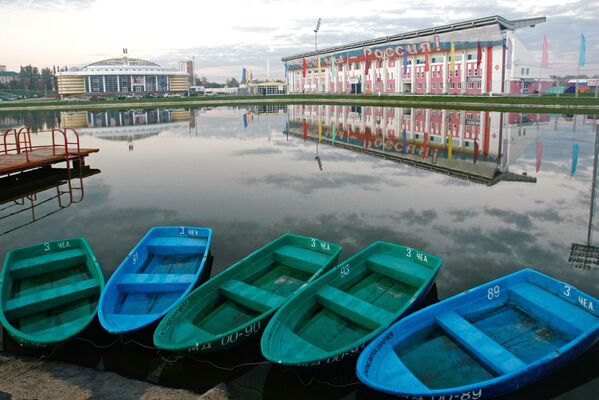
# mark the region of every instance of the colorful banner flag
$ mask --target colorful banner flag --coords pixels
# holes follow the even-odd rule
[[[482,49],[480,41],[478,41],[477,44],[477,69],[479,69],[482,61]]]
[[[540,172],[539,171],[541,167],[541,164],[543,152],[543,142],[541,141],[540,140],[537,144],[537,151],[536,168],[536,172]]]
[[[320,74],[321,72],[321,59],[322,58],[318,57],[317,62],[317,66],[318,70],[317,73]]]
[[[425,159],[427,158],[428,150],[428,133],[426,132],[424,132],[424,141],[423,154],[422,158]]]
[[[304,141],[306,141],[308,136],[307,132],[308,126],[307,128],[307,124],[304,120],[303,127],[303,135]]]
[[[450,44],[450,71],[452,74],[455,69],[455,46],[453,41],[451,41]]]
[[[336,125],[337,124],[333,123],[332,128],[332,143],[335,143],[336,135]]]
[[[512,42],[508,37],[506,47],[506,69],[511,70],[512,62],[512,54],[513,50],[512,46]]]
[[[307,70],[307,63],[305,57],[303,60],[302,71],[303,77],[306,78]]]
[[[579,55],[579,64],[578,62],[579,67],[583,67],[586,63],[586,39],[583,33],[581,33],[581,37]]]
[[[407,50],[407,46],[404,46],[403,67],[403,71],[404,75],[407,74],[408,62]]]
[[[478,159],[479,151],[479,147],[478,142],[475,138],[474,145],[474,153],[473,157],[474,159],[474,163],[476,163]]]
[[[453,138],[453,137],[451,134],[448,137],[447,145],[448,149],[448,160],[451,161],[452,159]]]
[[[424,71],[427,72],[430,70],[429,57],[429,50],[428,45],[425,50],[425,62]]]
[[[322,141],[322,122],[319,121],[318,130],[318,142],[321,143]]]
[[[245,128],[249,127],[248,126],[247,114],[248,113],[244,114],[242,118],[243,120],[244,129]]]
[[[407,150],[407,133],[405,129],[405,127],[402,132],[402,154],[406,154]]]
[[[578,158],[579,148],[579,144],[575,143],[572,147],[572,158],[571,173],[572,177],[574,175],[576,171]]]
[[[370,62],[367,58],[365,61],[365,75],[368,75],[369,72]]]
[[[544,35],[543,49],[542,56],[541,64],[541,68],[548,68],[548,41],[546,35]]]

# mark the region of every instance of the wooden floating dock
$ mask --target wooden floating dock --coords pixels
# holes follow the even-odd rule
[[[71,162],[75,165],[76,161],[80,166],[84,166],[84,158],[99,151],[99,149],[89,148],[81,148],[78,133],[73,129],[68,128],[62,129],[55,129],[45,132],[38,132],[38,136],[45,134],[51,135],[52,144],[32,146],[30,128],[21,128],[20,130],[12,129],[6,130],[3,135],[3,147],[0,147],[0,176],[8,175],[28,170],[44,167],[48,167],[56,163],[66,162],[69,169]]]

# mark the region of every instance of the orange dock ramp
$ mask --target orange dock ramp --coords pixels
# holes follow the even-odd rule
[[[99,149],[91,148],[80,148],[79,136],[74,129],[53,129],[47,132],[38,132],[38,136],[41,133],[47,133],[52,135],[52,144],[48,145],[34,146],[31,142],[31,136],[29,128],[21,128],[20,130],[10,129],[4,132],[3,139],[3,147],[0,147],[0,176],[52,165],[61,162],[66,162],[69,167],[71,162],[76,163],[80,166],[84,164],[84,158],[91,154],[99,151]]]

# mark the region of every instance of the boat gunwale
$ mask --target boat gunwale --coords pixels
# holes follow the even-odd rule
[[[591,299],[596,299],[571,285],[531,268],[525,268],[464,291],[414,313],[396,322],[390,326],[378,337],[368,344],[360,356],[356,366],[356,375],[361,382],[376,390],[397,396],[423,397],[460,395],[466,393],[482,390],[481,396],[485,398],[485,390],[496,389],[520,376],[527,376],[528,372],[536,370],[546,365],[551,365],[549,373],[540,375],[523,385],[519,382],[518,387],[523,387],[556,372],[559,363],[568,357],[575,358],[579,356],[591,346],[599,342],[599,314],[595,316],[598,321],[595,325],[584,331],[557,349],[520,369],[482,381],[467,385],[417,392],[404,392],[396,391],[382,385],[365,375],[363,365],[371,350],[381,343],[388,333],[398,331],[402,333],[384,343],[377,352],[394,351],[394,348],[409,338],[409,336],[417,333],[436,324],[436,319],[424,319],[419,316],[428,314],[432,317],[436,317],[448,312],[454,311],[476,300],[478,295],[492,288],[501,282],[508,280],[507,290],[512,286],[526,282],[540,286],[529,278],[536,276],[568,286]],[[593,336],[597,336],[593,343],[578,353],[571,352],[583,343],[589,340]],[[512,390],[501,389],[498,393],[494,392],[493,397],[507,393]],[[590,312],[576,303],[569,302],[586,312]],[[409,368],[405,367],[414,378],[418,379]],[[441,313],[434,313],[437,308],[443,309]],[[401,325],[409,325],[406,327],[396,328]],[[417,322],[410,326],[411,321]]]

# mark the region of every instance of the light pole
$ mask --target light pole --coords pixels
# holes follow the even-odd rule
[[[319,18],[317,22],[316,28],[314,29],[315,37],[315,51],[317,51],[317,34],[318,34],[321,23],[321,18]]]

